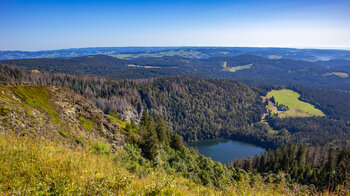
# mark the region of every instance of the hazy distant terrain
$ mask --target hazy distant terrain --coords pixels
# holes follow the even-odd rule
[[[350,60],[350,50],[313,49],[278,48],[239,47],[97,47],[95,48],[81,48],[43,51],[0,51],[0,60],[15,59],[42,58],[69,58],[82,56],[102,54],[103,55],[111,55],[118,58],[125,59],[140,59],[156,57],[171,56],[177,56],[196,59],[203,59],[213,57],[227,57],[245,54],[249,54],[264,57],[270,59],[286,59],[301,60],[314,61],[338,59]]]

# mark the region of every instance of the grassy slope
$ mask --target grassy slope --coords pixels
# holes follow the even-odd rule
[[[282,194],[291,195],[295,192],[287,188],[283,180],[279,183],[264,183],[262,178],[251,179],[243,175],[240,181],[230,186],[223,190],[214,189],[196,184],[188,179],[175,175],[168,175],[164,171],[150,168],[147,175],[139,175],[126,170],[127,163],[122,161],[123,151],[117,156],[107,153],[103,153],[80,148],[70,149],[48,140],[41,140],[28,136],[21,136],[10,134],[0,134],[0,193],[4,194],[25,195],[47,195],[51,194],[62,195],[170,195],[280,195]]]
[[[90,101],[64,88],[48,86],[0,86],[0,132],[23,134],[29,134],[47,138],[47,139],[56,140],[70,146],[85,145],[98,147],[97,140],[105,140],[106,143],[114,143],[113,147],[116,148],[121,145],[123,138],[119,131],[118,124],[110,122],[109,118],[103,114],[100,110],[96,109]]]
[[[349,74],[344,72],[331,72],[324,75],[328,76],[333,75],[343,78],[348,78],[349,76]]]
[[[251,68],[253,64],[251,64],[240,66],[231,67],[227,67],[227,62],[225,61],[222,66],[223,66],[224,70],[223,68],[224,71],[235,72],[237,71]]]
[[[285,89],[281,90],[273,90],[268,93],[267,98],[274,97],[276,102],[279,104],[283,104],[288,106],[289,110],[284,112],[280,112],[279,116],[282,117],[286,117],[290,116],[294,117],[298,117],[319,116],[324,116],[323,112],[317,109],[312,105],[308,103],[299,100],[300,95],[297,93],[291,90]],[[273,107],[272,103],[269,103],[268,108],[268,109],[272,109]]]

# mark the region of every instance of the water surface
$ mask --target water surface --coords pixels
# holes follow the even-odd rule
[[[225,139],[216,139],[212,140],[209,140],[188,144],[188,146],[198,149],[199,153],[205,156],[209,157],[213,160],[218,161],[225,164],[232,160],[234,161],[237,158],[241,158],[249,156],[254,156],[255,154],[259,155],[264,152],[265,152],[265,149],[251,144],[246,143],[233,140]]]

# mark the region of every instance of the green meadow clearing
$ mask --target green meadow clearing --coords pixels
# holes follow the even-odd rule
[[[332,73],[327,73],[326,76],[334,75],[342,78],[348,78],[349,76],[349,74],[344,72],[330,72]]]
[[[130,64],[129,63],[128,67],[142,67],[140,65]]]
[[[222,66],[224,69],[223,69],[224,71],[235,72],[239,70],[247,69],[251,68],[253,64],[251,64],[240,66],[231,67],[227,67],[227,62],[225,61]]]
[[[323,112],[318,109],[316,109],[313,105],[306,102],[304,102],[298,99],[300,96],[298,93],[291,90],[285,89],[281,90],[273,90],[269,92],[268,93],[266,97],[266,98],[270,99],[268,98],[274,97],[276,103],[281,104],[288,106],[289,110],[285,111],[277,111],[276,105],[269,101],[267,108],[273,113],[278,113],[280,118],[281,117],[300,117],[321,116],[326,116]]]

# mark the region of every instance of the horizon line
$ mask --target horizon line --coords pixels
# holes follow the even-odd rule
[[[305,50],[309,49],[320,50],[350,50],[350,47],[313,47],[309,46],[297,47],[289,46],[291,47],[275,46],[213,46],[207,45],[209,46],[104,46],[97,46],[79,47],[65,48],[51,49],[31,50],[0,50],[2,52],[13,52],[17,51],[22,52],[45,52],[61,50],[71,50],[78,49],[107,48],[207,48],[257,48],[271,48],[290,49],[294,49]]]

